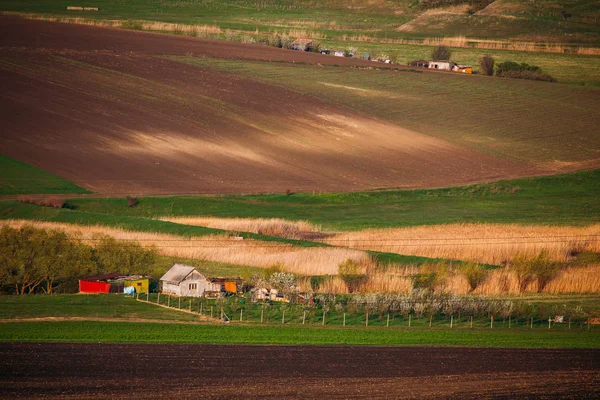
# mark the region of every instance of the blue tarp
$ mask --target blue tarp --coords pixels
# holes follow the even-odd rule
[[[130,287],[125,287],[123,291],[126,294],[133,295],[135,292],[135,288],[132,286],[128,286]]]

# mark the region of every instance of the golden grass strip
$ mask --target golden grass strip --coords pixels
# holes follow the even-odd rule
[[[181,224],[214,228],[231,231],[248,232],[272,236],[277,236],[296,239],[302,238],[304,234],[309,233],[320,232],[322,228],[307,221],[293,221],[277,218],[229,218],[207,217],[161,217],[160,220]]]
[[[86,226],[61,223],[19,220],[0,221],[0,226],[7,225],[18,229],[24,225],[32,225],[39,229],[58,229],[77,236],[87,243],[94,244],[93,237],[99,234],[110,236],[116,239],[136,241],[145,247],[155,246],[159,253],[170,256],[213,261],[241,265],[265,268],[277,263],[281,264],[288,272],[306,275],[336,274],[338,265],[345,260],[351,259],[357,263],[367,263],[371,260],[367,253],[351,249],[322,247],[305,248],[282,243],[258,241],[249,239],[240,240],[224,235],[212,235],[190,238],[173,235],[145,232],[133,231],[97,225],[93,226]]]
[[[362,231],[340,233],[322,240],[330,244],[364,250],[376,250],[401,254],[470,261],[499,265],[511,260],[516,254],[521,253],[533,256],[543,250],[547,251],[552,260],[561,262],[571,260],[571,251],[600,251],[600,224],[584,227],[542,226],[528,226],[509,224],[450,224],[444,225],[380,229],[371,229]]]

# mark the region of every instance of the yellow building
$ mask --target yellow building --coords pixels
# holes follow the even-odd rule
[[[136,280],[130,280],[124,281],[124,286],[127,287],[133,286],[135,289],[136,293],[147,293],[149,290],[149,279],[138,279]]]

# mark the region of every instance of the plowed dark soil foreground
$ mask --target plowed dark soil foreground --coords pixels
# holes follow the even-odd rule
[[[228,345],[64,344],[40,344],[2,343],[0,347],[0,398],[54,398],[58,399],[123,398],[132,399],[165,398],[405,398],[583,399],[600,398],[600,350],[430,348],[256,346]]]

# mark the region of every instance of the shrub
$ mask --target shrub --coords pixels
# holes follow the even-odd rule
[[[21,196],[18,201],[22,203],[40,205],[38,206],[57,208],[62,208],[66,206],[66,204],[64,200],[58,197],[50,197],[42,199],[37,199],[33,197],[27,196]]]
[[[523,63],[519,64],[512,61],[507,61],[497,65],[496,76],[518,79],[534,80],[552,82],[557,82],[551,75],[544,73],[540,67]]]
[[[489,76],[493,76],[494,74],[494,65],[495,63],[494,58],[489,55],[484,55],[479,61],[480,67],[482,72]]]
[[[128,196],[126,197],[128,204],[129,207],[134,207],[138,204],[138,200],[134,197],[132,196]]]
[[[141,21],[131,20],[127,20],[122,22],[122,28],[125,29],[139,30],[143,30],[143,24]]]
[[[320,52],[321,46],[319,42],[313,41],[307,45],[306,50],[308,52],[313,52],[317,53]]]
[[[487,276],[487,270],[480,265],[475,263],[468,263],[459,268],[467,280],[469,284],[470,290],[468,291],[472,292],[484,281]]]
[[[435,46],[432,52],[432,58],[434,61],[443,60],[450,60],[451,54],[451,52],[449,48],[445,46]]]
[[[368,280],[368,276],[366,274],[362,274],[358,265],[352,260],[348,259],[338,265],[338,275],[344,282],[347,286],[350,293],[359,291],[361,286]]]

